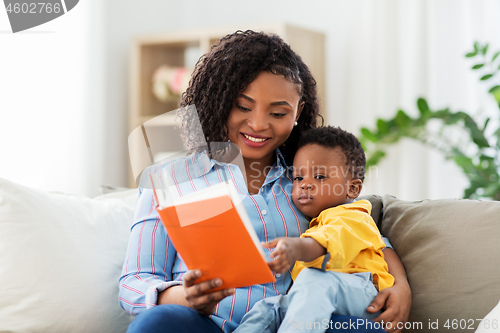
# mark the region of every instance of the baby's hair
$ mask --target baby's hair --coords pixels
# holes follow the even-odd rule
[[[200,58],[196,65],[187,89],[181,98],[180,106],[183,107],[194,104],[197,109],[206,142],[224,142],[228,140],[227,120],[239,93],[243,91],[260,73],[265,71],[278,75],[283,75],[288,81],[297,84],[297,91],[300,97],[299,105],[305,103],[297,124],[293,129],[289,137],[283,146],[279,147],[286,160],[291,163],[297,149],[298,140],[303,132],[316,127],[316,121],[319,114],[319,106],[317,94],[316,83],[308,68],[301,59],[279,36],[247,30],[233,33],[222,38],[216,45],[212,46],[211,51]],[[190,145],[196,146],[196,138],[190,138],[190,121],[181,115],[183,139]]]
[[[324,147],[333,149],[339,147],[346,159],[346,163],[348,170],[352,175],[352,179],[357,179],[364,180],[365,174],[366,159],[363,147],[357,138],[353,134],[343,130],[340,127],[324,126],[310,130],[303,135],[300,140],[297,149],[309,144],[316,144]]]

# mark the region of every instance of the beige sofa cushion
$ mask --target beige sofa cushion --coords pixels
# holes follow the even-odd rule
[[[121,309],[118,302],[118,281],[124,259],[138,195],[137,190],[111,194],[92,199],[80,196],[57,193],[50,193],[28,188],[0,178],[0,332],[23,333],[116,333],[125,332],[132,318]]]
[[[368,196],[363,196],[358,198],[358,200],[367,200],[371,202],[372,206],[371,215],[377,225],[380,226],[383,210],[382,201],[382,197],[378,195],[366,195]]]
[[[411,202],[402,201],[390,196],[383,196],[383,215],[381,223],[381,231],[390,241],[404,264],[412,291],[413,299],[409,322],[422,322],[422,329],[406,330],[404,332],[471,332],[480,324],[476,319],[483,318],[500,300],[500,202],[488,202],[454,199]],[[445,327],[447,320],[451,327],[454,319],[463,329],[452,330]],[[429,329],[429,323],[435,323],[438,319],[438,329]]]

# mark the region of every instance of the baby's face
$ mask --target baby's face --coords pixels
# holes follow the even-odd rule
[[[300,148],[295,155],[293,166],[293,183],[292,198],[294,203],[301,212],[309,217],[317,217],[321,211],[350,201],[348,194],[351,178],[346,163],[346,159],[340,148],[329,148],[314,144],[309,144]]]

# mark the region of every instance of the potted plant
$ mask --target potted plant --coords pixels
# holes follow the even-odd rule
[[[498,113],[494,117],[489,117],[484,119],[461,111],[452,111],[448,108],[439,110],[432,110],[425,98],[419,98],[416,103],[420,114],[416,117],[412,117],[402,110],[398,110],[395,116],[390,119],[376,119],[376,129],[362,128],[360,139],[367,154],[367,168],[377,164],[386,156],[386,150],[388,146],[396,143],[402,138],[411,138],[440,151],[448,159],[454,161],[467,177],[469,184],[463,195],[464,198],[487,198],[500,201],[500,56],[500,51],[490,53],[488,44],[482,45],[476,42],[473,50],[464,56],[478,61],[471,68],[487,72],[480,77],[480,81],[486,81],[489,92],[498,103]],[[457,132],[463,132],[459,141],[455,139]]]

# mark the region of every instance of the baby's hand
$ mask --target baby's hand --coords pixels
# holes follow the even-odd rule
[[[293,264],[297,261],[299,257],[300,247],[300,238],[280,237],[266,243],[262,243],[262,246],[268,248],[275,248],[275,249],[270,256],[272,260],[268,264],[271,270],[277,273],[283,273],[289,270]]]

